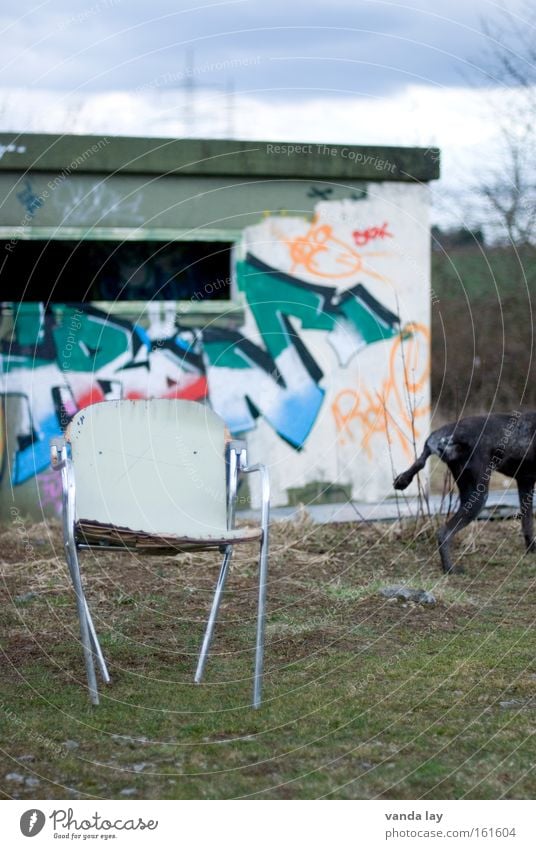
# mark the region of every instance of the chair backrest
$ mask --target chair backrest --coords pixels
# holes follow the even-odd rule
[[[201,539],[220,534],[227,526],[227,507],[224,423],[211,409],[196,402],[170,399],[110,401],[98,403],[83,409],[73,418],[66,435],[71,447],[76,489],[76,520],[91,521],[148,533]]]

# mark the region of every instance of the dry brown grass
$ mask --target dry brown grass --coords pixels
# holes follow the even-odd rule
[[[114,679],[97,711],[90,707],[85,694],[73,594],[68,584],[58,525],[12,527],[1,534],[2,647],[5,661],[0,708],[6,742],[0,780],[5,795],[26,798],[118,797],[129,787],[140,798],[228,798],[249,795],[261,798],[388,798],[531,797],[535,789],[531,778],[534,680],[534,564],[524,556],[517,522],[475,523],[457,547],[468,573],[448,580],[440,574],[432,523],[314,525],[305,520],[295,525],[274,524],[271,545],[265,701],[259,713],[249,709],[256,586],[255,549],[245,545],[233,565],[205,685],[193,687],[192,674],[219,562],[212,554],[173,558],[86,554],[82,560],[91,603]],[[379,588],[397,582],[432,590],[439,603],[429,607],[388,601],[379,595]],[[14,771],[39,780],[35,788],[5,780]],[[147,763],[138,773],[133,765]]]

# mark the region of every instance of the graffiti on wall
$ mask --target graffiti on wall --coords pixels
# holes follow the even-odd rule
[[[386,305],[397,303],[397,285],[384,271],[380,261],[397,254],[387,247],[397,235],[387,220],[355,226],[355,218],[340,204],[324,204],[312,222],[290,217],[273,218],[246,230],[244,257],[237,264],[238,285],[245,294],[250,311],[280,383],[280,389],[272,392],[269,412],[262,413],[279,435],[297,449],[304,444],[316,420],[329,384],[318,361],[318,340],[307,345],[305,335],[308,330],[323,331],[342,371],[366,347],[380,342],[389,347],[382,357],[388,366],[384,377],[365,380],[339,392],[331,403],[339,444],[359,443],[368,457],[372,457],[374,436],[396,442],[407,455],[420,434],[420,422],[429,414],[428,385],[430,366],[430,334],[426,325],[411,320],[403,323],[398,313]],[[215,398],[217,409],[232,425],[250,417],[251,405],[232,389],[232,379],[227,383],[225,392],[218,392],[219,379],[213,380],[209,367],[208,378],[211,399]],[[218,366],[224,362],[219,351]]]
[[[25,179],[23,187],[16,196],[30,218],[34,216],[39,208],[43,207],[43,200],[40,196],[36,194],[29,179]]]
[[[247,322],[241,330],[218,327],[183,328],[174,315],[165,328],[153,321],[148,328],[87,305],[14,304],[13,328],[0,342],[1,374],[0,392],[4,397],[6,410],[16,404],[8,465],[11,484],[18,485],[41,473],[43,502],[58,499],[57,483],[47,477],[49,439],[63,430],[77,410],[97,401],[120,398],[184,398],[208,402],[224,418],[234,435],[251,431],[261,417],[281,439],[298,451],[305,445],[322,408],[330,380],[318,354],[318,340],[326,340],[332,352],[334,368],[344,370],[360,351],[372,345],[390,346],[388,371],[380,385],[351,385],[337,393],[330,405],[340,445],[359,442],[370,457],[375,435],[397,442],[407,454],[416,422],[428,412],[424,400],[429,368],[429,334],[426,326],[411,321],[403,323],[393,306],[393,282],[378,267],[378,260],[388,255],[388,245],[396,241],[396,230],[386,221],[312,219],[278,216],[246,230],[235,276],[247,304]]]
[[[224,418],[233,432],[246,431],[253,427],[255,418],[262,415],[280,436],[297,449],[303,445],[315,422],[327,390],[321,385],[324,374],[311,349],[302,341],[303,330],[324,331],[341,365],[345,365],[363,347],[378,341],[395,337],[400,333],[400,319],[374,298],[363,284],[357,284],[341,294],[331,287],[310,283],[276,270],[249,254],[238,265],[238,281],[247,298],[248,305],[264,344],[261,352],[230,344],[228,339],[205,338],[203,348],[206,359],[210,399],[214,407]]]
[[[397,442],[408,459],[414,454],[414,444],[421,435],[419,420],[428,414],[429,406],[422,398],[427,396],[424,390],[430,374],[429,352],[430,348],[430,334],[428,328],[421,324],[408,324],[394,342],[390,353],[388,374],[379,387],[372,390],[365,384],[356,388],[347,388],[338,392],[331,406],[340,445],[359,441],[369,458],[373,457],[372,438],[378,434],[382,435],[390,445]],[[403,375],[402,380],[398,380],[397,365],[399,358],[402,364]]]
[[[46,312],[41,304],[14,304],[14,323],[12,333],[1,341],[1,392],[7,405],[17,405],[16,430],[11,437],[16,447],[10,462],[12,483],[17,485],[47,468],[49,461],[49,440],[63,430],[77,410],[95,402],[117,398],[178,397],[196,400],[206,396],[206,384],[201,357],[195,351],[195,335],[189,331],[175,332],[168,338],[153,340],[141,326],[123,319],[109,316],[93,307],[84,305],[52,305]]]
[[[11,464],[11,483],[19,484],[48,467],[49,439],[63,430],[77,410],[99,401],[120,398],[167,398],[208,399],[227,422],[232,433],[244,433],[254,428],[257,417],[262,416],[281,437],[297,449],[303,445],[317,417],[326,391],[321,385],[323,373],[293,325],[292,317],[300,319],[301,327],[328,331],[342,363],[361,346],[398,333],[399,319],[375,301],[359,284],[334,303],[332,290],[297,285],[295,281],[282,275],[269,280],[274,301],[264,307],[257,301],[252,309],[265,344],[257,345],[236,330],[216,328],[192,331],[175,327],[171,336],[152,338],[149,331],[125,319],[114,317],[88,305],[53,305],[46,311],[38,304],[16,306],[12,334],[1,342],[2,371],[0,389],[7,403],[18,403],[16,449]],[[248,259],[252,292],[265,285],[266,268]],[[344,321],[354,334],[344,340],[336,326]]]

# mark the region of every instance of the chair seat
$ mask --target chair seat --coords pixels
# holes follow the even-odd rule
[[[104,544],[121,548],[154,550],[171,550],[175,552],[206,550],[230,544],[244,543],[259,540],[262,535],[262,527],[245,527],[208,534],[202,537],[194,537],[167,535],[157,535],[142,531],[136,531],[129,528],[87,520],[79,520],[75,526],[75,533],[77,544],[96,546]]]

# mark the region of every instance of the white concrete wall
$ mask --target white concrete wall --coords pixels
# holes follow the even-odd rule
[[[304,218],[285,216],[272,217],[244,231],[241,255],[251,254],[273,268],[312,284],[331,287],[340,296],[360,282],[379,303],[400,317],[401,334],[362,346],[356,328],[341,320],[332,331],[302,328],[299,319],[290,317],[293,327],[324,374],[318,385],[326,392],[317,416],[301,450],[297,450],[281,438],[262,416],[248,436],[251,459],[269,462],[275,505],[287,504],[287,489],[316,481],[350,484],[354,499],[373,501],[393,495],[392,477],[414,461],[414,440],[419,450],[429,428],[430,380],[430,245],[428,187],[420,184],[369,184],[367,200],[318,203],[313,224]],[[245,333],[260,346],[264,341],[249,307]],[[325,244],[319,248],[319,233]]]

